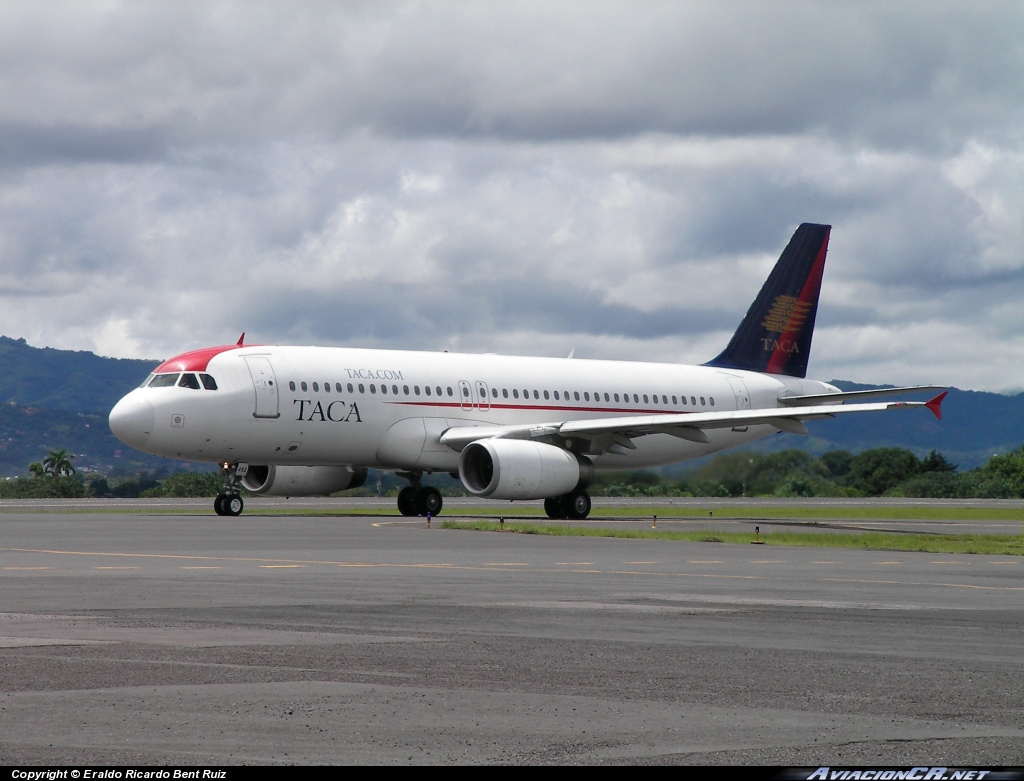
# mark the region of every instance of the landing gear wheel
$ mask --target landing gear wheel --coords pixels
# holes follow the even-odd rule
[[[226,495],[221,503],[221,507],[224,515],[231,516],[239,516],[242,512],[244,507],[244,503],[240,495]]]
[[[428,512],[433,518],[440,514],[443,505],[443,501],[440,493],[437,488],[427,487],[420,490],[417,497],[417,504],[421,515],[426,515]]]
[[[415,489],[411,486],[407,486],[400,491],[397,498],[398,509],[401,514],[408,517],[415,516],[419,514],[417,506]]]
[[[223,494],[218,494],[215,499],[214,506],[215,511],[218,516],[223,516],[226,514],[224,510],[223,504],[227,496]]]
[[[584,491],[576,491],[562,497],[563,505],[567,512],[569,519],[578,520],[582,520],[588,517],[591,509],[591,501],[589,495]]]
[[[562,497],[551,497],[544,500],[544,510],[548,517],[555,520],[561,519],[565,519],[567,515],[563,506]]]

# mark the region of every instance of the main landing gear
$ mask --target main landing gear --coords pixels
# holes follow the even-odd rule
[[[591,510],[591,501],[589,495],[584,491],[579,490],[561,496],[553,497],[544,500],[544,508],[548,518],[555,519],[583,520],[588,517]]]
[[[440,492],[434,487],[420,485],[421,473],[398,473],[402,477],[408,479],[413,484],[402,489],[399,493],[397,499],[398,510],[404,516],[410,517],[430,515],[434,518],[441,513],[443,502]]]
[[[218,516],[239,516],[243,511],[244,503],[240,495],[240,479],[247,471],[247,465],[222,463],[220,473],[225,479],[224,487],[215,499],[214,508]]]

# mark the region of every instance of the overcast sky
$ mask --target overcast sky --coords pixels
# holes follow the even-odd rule
[[[797,225],[806,221],[834,225],[808,376],[872,383],[946,383],[973,390],[1024,390],[1024,4],[1017,2],[496,3],[6,2],[0,5],[0,333],[46,346],[157,360],[200,346],[246,341],[509,353],[697,363],[721,351]]]

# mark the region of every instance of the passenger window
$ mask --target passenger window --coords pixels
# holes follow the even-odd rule
[[[668,400],[666,396],[664,395],[663,394],[662,399],[663,404],[667,405],[668,404]]]
[[[403,391],[404,395],[408,396],[410,393],[409,386],[405,385],[403,387]]]
[[[697,402],[695,397],[691,395],[690,399],[691,405],[696,406]]]
[[[312,384],[312,388],[314,392],[319,392],[319,386],[317,382],[313,382]]]
[[[578,401],[580,400],[580,396],[579,392],[574,392],[574,398],[577,402]]]
[[[604,393],[604,401],[606,402],[610,402],[610,397],[608,393],[606,393],[608,392]]]
[[[447,395],[451,398],[454,394],[453,390],[451,386],[447,386]]]
[[[713,397],[708,398],[710,402],[710,406],[714,406],[715,404]]]
[[[335,383],[335,388],[337,393],[339,393],[339,394],[343,392],[343,389],[341,383]]]
[[[398,395],[398,387],[397,385],[393,385],[392,387],[392,391],[394,395]]]
[[[425,393],[427,396],[431,396],[431,390],[430,386],[425,386],[424,391],[425,389]]]
[[[176,372],[172,374],[164,374],[154,375],[152,380],[149,384],[149,387],[168,387],[176,385],[179,376]]]
[[[360,383],[359,385],[358,383],[358,390],[360,394],[363,394],[365,391],[364,385]]]
[[[540,396],[539,397],[539,393],[536,389],[535,391],[534,389],[533,394],[534,399],[539,400]]]
[[[678,405],[677,396],[673,395],[672,398],[672,404],[674,405]]]
[[[190,373],[186,373],[181,376],[178,384],[180,387],[184,387],[192,389],[200,389],[200,385],[198,380],[194,374]]]
[[[441,386],[437,386],[435,387],[436,395],[438,396],[442,396],[442,390]]]
[[[301,390],[305,392],[306,391],[308,390],[307,383],[303,380],[300,384]]]
[[[513,389],[513,397],[516,399],[520,398],[519,397],[519,393],[518,389]]]
[[[702,406],[705,406],[705,397],[700,397],[700,402]]]
[[[492,388],[492,395],[493,399],[498,397],[498,392],[497,388]]]
[[[584,392],[584,398],[586,401],[590,401],[590,396],[589,392]]]
[[[653,402],[654,404],[658,404],[659,399],[657,394],[654,394],[653,397]]]
[[[381,394],[386,395],[388,391],[386,384],[382,384],[381,389]],[[371,393],[372,391],[373,386],[371,384]]]
[[[620,400],[620,398],[618,393],[615,393],[614,396],[614,400],[617,404]]]
[[[204,387],[208,390],[215,391],[219,389],[215,380],[211,375],[207,374],[201,374],[200,377],[202,381]]]
[[[508,390],[503,388],[502,390],[502,394],[503,398],[507,399],[509,396]]]
[[[560,398],[559,393],[557,390],[553,392],[554,398],[555,400],[559,400]]]
[[[634,403],[639,403],[639,395],[634,393],[633,396]]]
[[[417,385],[413,388],[415,396],[419,396],[421,391],[420,390],[420,386]]]
[[[376,388],[375,384],[371,384],[370,383],[369,388],[371,394],[376,394]]]
[[[463,385],[462,390],[463,396],[468,399],[469,393],[469,389]]]
[[[543,396],[545,400],[548,400],[550,397],[548,389],[543,391]]]
[[[289,381],[289,388],[292,392],[296,390],[296,386],[294,381]]]
[[[354,392],[353,384],[349,383],[347,385],[347,389],[350,394]]]

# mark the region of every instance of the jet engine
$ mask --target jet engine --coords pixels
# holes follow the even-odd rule
[[[247,473],[242,479],[242,485],[252,493],[270,496],[325,496],[335,492],[362,486],[367,478],[366,468],[312,466],[280,466],[250,465]]]
[[[522,500],[554,497],[585,488],[593,480],[594,468],[590,459],[551,445],[530,441],[506,439],[485,439],[470,444],[463,449],[459,460],[459,477],[468,491],[476,496],[499,500]]]

